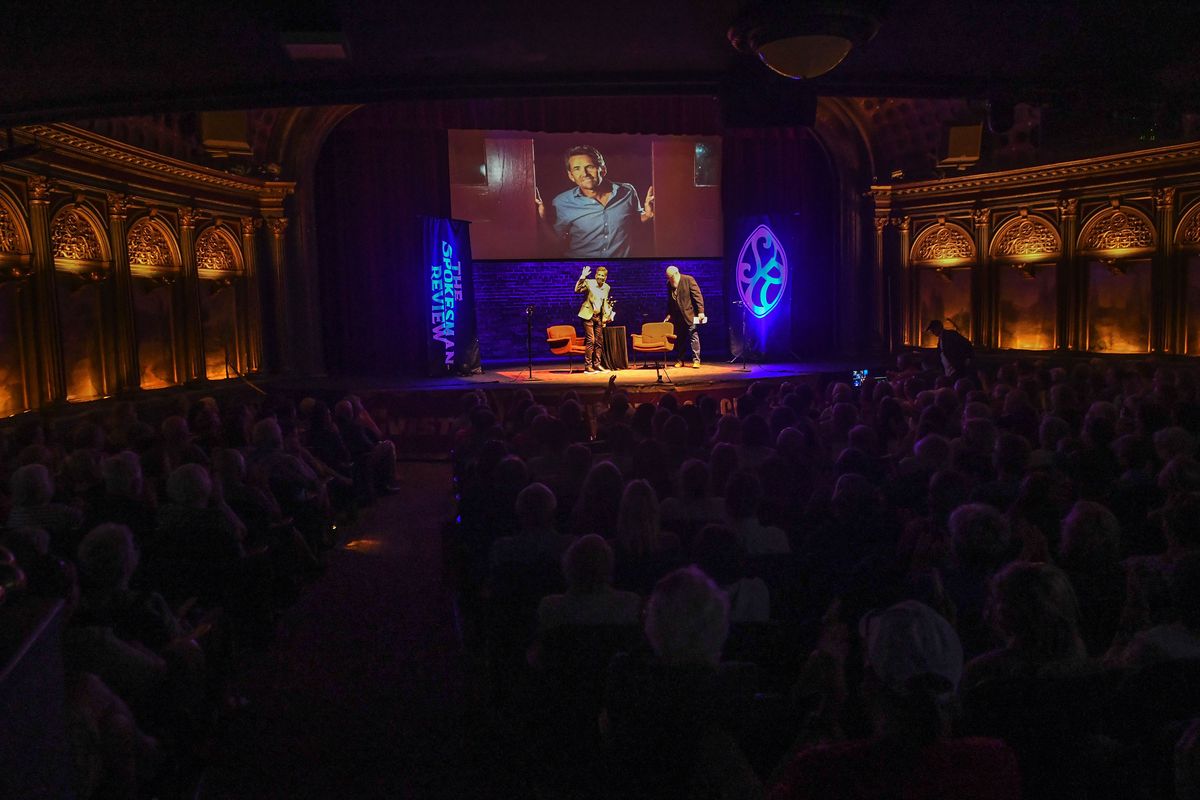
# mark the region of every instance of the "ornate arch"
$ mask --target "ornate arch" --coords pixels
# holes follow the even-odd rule
[[[231,273],[239,273],[244,269],[241,249],[236,237],[224,226],[216,224],[207,228],[198,235],[195,246],[196,266],[202,273],[217,274],[227,276]]]
[[[51,222],[51,248],[56,268],[79,272],[95,272],[108,266],[111,262],[111,255],[104,226],[94,212],[85,205],[79,203],[62,206]]]
[[[1020,214],[1005,222],[997,229],[990,246],[990,255],[994,260],[1008,262],[1030,263],[1060,259],[1063,251],[1062,238],[1055,226],[1050,220],[1038,215],[1032,215],[1023,210]]]
[[[156,217],[144,216],[131,225],[127,234],[127,245],[130,267],[135,272],[158,272],[178,269],[182,262],[179,249],[174,234],[166,223]]]
[[[4,193],[0,191],[0,277],[11,277],[18,278],[27,276],[30,272],[32,246],[28,226],[17,202]]]
[[[1200,201],[1196,201],[1182,216],[1176,230],[1174,240],[1176,245],[1181,249],[1194,250],[1200,250]]]
[[[1122,257],[1148,254],[1154,250],[1157,235],[1153,223],[1148,216],[1136,208],[1114,204],[1109,208],[1097,212],[1083,225],[1078,242],[1079,252],[1083,254]]]
[[[916,238],[910,250],[910,263],[914,265],[928,265],[942,268],[966,265],[974,261],[976,257],[976,249],[972,236],[965,228],[958,224],[940,219],[936,222],[926,226]]]

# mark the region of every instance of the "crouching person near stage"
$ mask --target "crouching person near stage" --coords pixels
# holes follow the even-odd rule
[[[355,414],[353,403],[348,399],[343,399],[334,406],[334,418],[342,439],[354,462],[355,481],[365,486],[370,497],[395,490],[395,476],[396,454],[394,443],[389,439],[381,438]]]

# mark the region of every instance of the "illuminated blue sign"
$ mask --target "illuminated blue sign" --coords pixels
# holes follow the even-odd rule
[[[739,254],[736,275],[737,290],[747,310],[757,318],[764,318],[779,304],[784,295],[788,276],[788,267],[786,253],[775,235],[766,224],[758,226],[746,239]]]
[[[431,265],[431,334],[433,342],[439,343],[444,349],[444,364],[453,366],[455,354],[456,306],[462,299],[462,264],[456,258],[453,246],[449,242],[442,240],[440,250],[440,255],[436,256]]]

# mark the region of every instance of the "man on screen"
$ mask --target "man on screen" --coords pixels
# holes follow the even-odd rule
[[[668,311],[666,320],[673,323],[676,336],[677,367],[681,367],[689,349],[691,353],[691,367],[700,368],[700,343],[698,325],[708,321],[704,311],[704,302],[702,294],[695,279],[689,275],[682,274],[676,266],[672,265],[666,269]]]
[[[568,179],[576,186],[559,194],[552,201],[552,212],[548,212],[535,185],[535,203],[539,218],[552,224],[555,234],[565,247],[566,258],[623,258],[630,257],[636,222],[646,223],[654,217],[654,188],[649,186],[643,206],[633,185],[605,180],[607,172],[603,155],[590,145],[577,145],[568,149],[565,158]]]

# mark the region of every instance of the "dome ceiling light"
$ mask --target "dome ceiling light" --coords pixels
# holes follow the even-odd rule
[[[766,66],[778,74],[791,79],[812,79],[829,72],[842,62],[854,47],[863,45],[873,37],[878,29],[883,3],[870,0],[834,0],[807,2],[800,0],[755,0],[748,4],[726,34],[736,50],[756,54]]]

